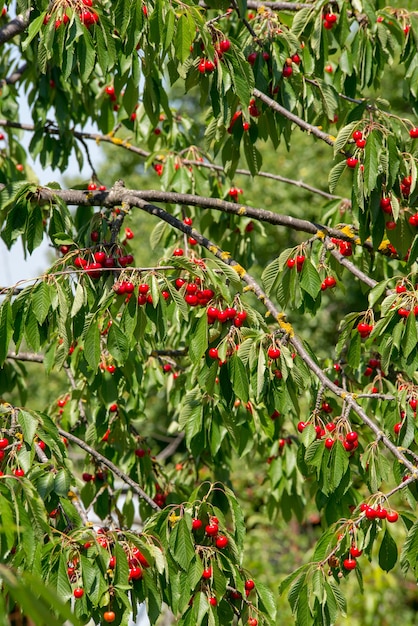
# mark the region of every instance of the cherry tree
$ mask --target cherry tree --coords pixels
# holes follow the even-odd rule
[[[277,592],[256,579],[246,566],[246,522],[239,493],[234,488],[234,468],[241,462],[250,473],[259,459],[267,459],[263,507],[266,523],[279,517],[301,521],[313,506],[319,515],[322,530],[306,561],[282,580],[280,592],[287,595],[296,624],[331,624],[351,610],[345,599],[346,584],[375,563],[387,573],[399,562],[405,575],[416,574],[418,549],[416,411],[418,398],[417,351],[418,284],[416,277],[418,210],[416,122],[418,13],[372,0],[291,2],[213,1],[205,3],[127,0],[22,0],[2,6],[0,36],[3,73],[0,103],[0,219],[2,239],[9,249],[19,240],[28,255],[47,240],[56,252],[51,266],[39,278],[1,287],[0,320],[1,465],[0,478],[2,612],[5,617],[16,602],[37,623],[128,623],[143,602],[154,625],[166,606],[181,625],[277,624]],[[319,147],[326,153],[313,185],[283,176],[275,166],[275,154]],[[24,395],[27,361],[61,377],[55,400],[38,411]],[[134,188],[97,172],[91,148],[107,146],[108,167],[128,156],[141,166],[143,185]],[[71,155],[91,168],[91,181],[67,187],[34,179],[26,161],[28,154],[43,166],[74,177],[68,166]],[[310,200],[296,208],[287,203],[272,211],[268,196],[271,180],[279,189],[301,188]],[[333,341],[328,358],[318,357],[314,348],[328,310],[334,308]],[[403,101],[380,85],[390,75],[403,83]],[[259,186],[260,192],[247,202],[237,179]],[[278,229],[292,234],[294,245],[273,246]],[[361,286],[356,308],[346,313],[345,297]],[[31,119],[20,119],[18,97],[27,99]],[[136,263],[133,252],[140,236],[141,264]],[[27,151],[21,144],[22,134],[31,137]],[[310,217],[313,202],[321,205],[314,219]],[[157,446],[157,431],[167,445]]]

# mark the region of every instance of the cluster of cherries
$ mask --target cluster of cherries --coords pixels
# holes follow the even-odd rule
[[[342,240],[343,239],[335,238],[331,238],[331,242],[338,246],[339,247],[339,251],[341,255],[347,257],[352,256],[353,252],[352,250],[352,246],[351,242]]]
[[[367,338],[373,330],[374,326],[365,322],[361,322],[357,324],[357,330],[362,338]]]
[[[192,520],[192,531],[199,537],[200,535],[212,541],[217,548],[221,550],[225,549],[228,545],[229,541],[227,536],[219,532],[219,522],[218,518],[214,516],[210,516],[208,522],[205,526],[200,518],[197,517]],[[209,564],[207,564],[202,573],[202,581],[210,581],[213,576],[213,567]],[[247,598],[255,587],[255,582],[251,579],[247,579],[244,584],[245,592]],[[231,598],[234,600],[242,599],[241,593],[236,590],[231,590]],[[209,596],[208,601],[211,606],[217,606],[217,599],[213,596]],[[247,623],[251,626],[257,626],[258,622],[256,618],[250,617]],[[193,600],[192,597],[190,604]]]
[[[298,255],[294,258],[289,258],[286,263],[288,268],[291,269],[295,267],[296,265],[297,272],[301,272],[304,263],[306,259],[307,258],[303,255]]]
[[[344,438],[340,436],[337,438],[330,436],[324,439],[324,444],[327,449],[331,449],[338,439],[340,441],[347,452],[353,452],[358,446],[358,433],[355,431],[348,431]],[[330,422],[325,425],[325,428],[318,424],[314,427],[317,434],[317,439],[323,439],[327,433],[331,433],[336,430],[336,425],[334,422]],[[311,424],[311,422],[300,421],[297,425],[298,432],[302,433],[305,428]]]
[[[103,269],[124,268],[130,266],[134,263],[134,258],[132,254],[125,254],[121,248],[117,247],[113,255],[108,255],[108,252],[104,250],[98,250],[92,254],[92,258],[88,260],[83,256],[79,255],[75,257],[74,262],[75,267],[84,270],[87,275],[94,279],[100,279]],[[91,233],[91,240],[95,243],[99,242],[100,236],[99,231],[93,230]],[[127,240],[134,237],[133,233],[129,228],[125,228],[125,236]],[[64,255],[70,250],[67,246],[61,246],[61,251]]]
[[[22,443],[20,442],[16,444],[10,442],[10,441],[3,433],[0,437],[0,463],[2,463],[5,459],[10,458],[9,453],[11,448],[16,447],[17,451],[21,449]],[[16,477],[23,477],[25,474],[25,472],[19,465],[12,470],[12,474]],[[37,438],[34,440],[34,444],[38,445],[41,450],[45,452],[46,446],[45,442]],[[0,470],[0,476],[4,476],[4,472]]]
[[[337,283],[336,279],[332,276],[328,276],[322,281],[321,286],[321,290],[324,291],[330,288],[331,288],[335,287]]]
[[[99,21],[99,17],[97,13],[93,11],[87,10],[93,6],[93,0],[78,0],[78,6],[77,10],[81,23],[84,24],[88,29]],[[55,19],[55,29],[58,29],[62,24],[65,25],[69,24],[70,18],[65,11],[60,18]],[[44,19],[43,22],[44,25],[48,24],[52,16],[51,14],[47,14]]]
[[[328,12],[323,15],[323,25],[325,29],[330,30],[333,28],[336,23],[338,18],[337,14]]]
[[[144,554],[135,546],[131,546],[125,545],[124,549],[127,556],[129,568],[128,581],[135,581],[143,578],[143,570],[151,566],[150,565]],[[67,574],[71,583],[76,585],[72,592],[75,599],[81,599],[84,595],[84,589],[79,585],[80,573],[78,568],[79,560],[79,556],[75,556],[67,564]],[[105,530],[99,528],[97,531],[97,543],[105,549],[109,549],[111,545],[112,540],[106,537]],[[116,613],[109,608],[103,614],[103,620],[108,623],[114,622],[116,618]],[[115,569],[116,565],[116,556],[111,554],[108,564],[108,571],[109,573]],[[82,547],[86,551],[93,546],[92,541],[86,541]]]

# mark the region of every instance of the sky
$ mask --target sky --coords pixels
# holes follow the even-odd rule
[[[29,256],[25,259],[23,247],[19,240],[9,251],[1,238],[0,241],[0,288],[15,285],[18,281],[39,276],[48,266],[48,254],[50,249],[46,241]],[[63,179],[58,170],[42,167],[38,160],[33,161],[28,154],[27,163],[35,173],[41,185],[45,185],[53,181],[63,184]],[[91,170],[86,159],[81,171],[74,155],[71,155],[66,175],[84,178],[89,181],[91,175]],[[32,119],[26,102],[23,95],[19,102],[20,122],[25,123],[31,123]],[[100,148],[93,142],[89,142],[89,151],[95,163],[100,162]],[[31,137],[31,132],[22,133],[22,144],[27,150]],[[86,127],[86,131],[98,132],[92,127]]]

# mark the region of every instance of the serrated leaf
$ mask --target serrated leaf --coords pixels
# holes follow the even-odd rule
[[[247,372],[245,367],[238,355],[234,352],[228,363],[231,379],[233,389],[236,395],[243,403],[247,403],[249,399],[249,384]]]
[[[90,324],[87,332],[85,337],[84,348],[84,355],[89,366],[96,372],[100,359],[101,355],[100,340],[100,334],[99,329],[95,320],[93,320]]]
[[[343,127],[339,130],[338,134],[334,143],[334,156],[336,156],[346,145],[348,141],[351,137],[354,130],[358,125],[358,121],[354,121],[349,124]]]
[[[41,282],[34,290],[32,297],[32,305],[33,311],[38,322],[41,324],[44,322],[49,310],[51,303],[51,298],[50,289],[45,282]]]
[[[365,148],[364,149],[364,167],[363,178],[366,192],[370,192],[375,188],[378,174],[379,167],[380,149],[379,151],[380,144],[379,140],[380,132],[378,135],[377,131],[373,131],[368,135]]]
[[[188,526],[186,519],[182,518],[175,522],[169,540],[170,552],[172,557],[180,566],[183,570],[187,571],[189,565],[194,555],[194,544],[191,537],[191,532]]]
[[[318,272],[312,263],[307,259],[303,265],[302,270],[300,276],[300,284],[301,288],[305,291],[314,299],[315,299],[321,289],[321,280]]]
[[[344,160],[337,163],[331,170],[329,174],[328,181],[330,193],[334,193],[339,180],[346,169],[346,163]]]
[[[178,20],[176,33],[174,41],[176,55],[182,64],[183,64],[190,55],[190,47],[194,41],[196,27],[193,20],[190,20],[187,14],[182,14]]]
[[[124,363],[128,357],[129,353],[129,342],[125,334],[124,334],[116,323],[113,323],[110,328],[108,333],[107,346],[109,352],[117,362]]]
[[[208,328],[207,315],[205,314],[198,318],[197,323],[192,330],[190,338],[189,347],[189,355],[192,362],[195,363],[199,362],[205,353],[207,349],[208,345],[208,334],[207,330]]]

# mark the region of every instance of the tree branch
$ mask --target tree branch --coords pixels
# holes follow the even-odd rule
[[[144,159],[148,159],[151,153],[144,150],[133,145],[129,142],[115,137],[114,134],[103,135],[96,133],[75,131],[73,128],[73,134],[82,144],[86,140],[96,141],[96,144],[103,143],[109,143],[117,147],[122,148],[139,156]],[[267,172],[259,171],[257,176],[292,185],[330,200],[335,199],[342,199],[341,196],[336,195],[314,187],[303,182]],[[207,169],[224,174],[224,167],[212,163],[199,161],[192,159],[181,159],[181,163],[186,166],[192,166]],[[0,126],[19,129],[30,132],[35,132],[35,125],[20,123],[4,119],[0,119]],[[60,130],[54,126],[48,125],[43,128],[45,133],[53,135],[60,134]],[[249,170],[238,168],[235,174],[251,177],[253,176]]]
[[[113,474],[117,476],[131,488],[133,492],[137,494],[142,499],[152,508],[157,511],[161,509],[146,492],[132,479],[109,460],[83,441],[74,435],[58,427],[57,429],[60,435],[65,438],[74,443],[112,471]]]
[[[1,45],[23,32],[27,27],[29,23],[29,11],[22,15],[17,16],[0,29],[0,45]]]

